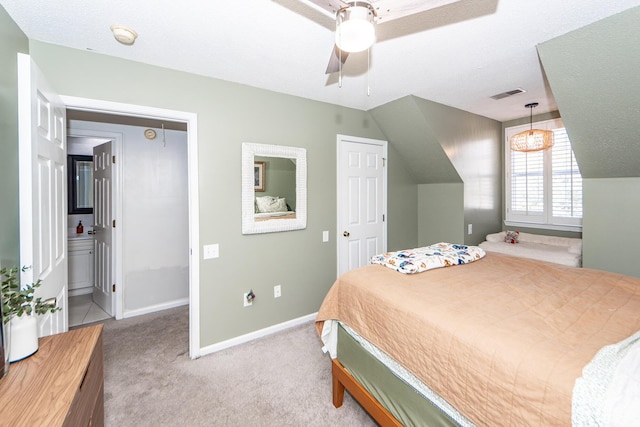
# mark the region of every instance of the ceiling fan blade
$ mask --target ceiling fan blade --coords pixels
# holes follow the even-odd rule
[[[349,0],[299,0],[305,3],[329,17],[335,19],[336,14],[339,9],[349,6]]]
[[[386,22],[432,9],[460,1],[461,0],[376,0],[370,1],[377,13],[376,21],[380,23]]]
[[[349,52],[341,51],[336,44],[334,45],[327,68],[325,74],[329,74],[337,72],[340,70],[341,62],[343,66],[346,60],[349,55]]]

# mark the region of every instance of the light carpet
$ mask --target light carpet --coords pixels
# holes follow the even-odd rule
[[[307,323],[251,342],[193,360],[188,358],[188,308],[182,307],[144,316],[116,321],[111,319],[104,323],[105,377],[105,426],[375,426],[376,424],[346,392],[343,406],[337,409],[332,406],[330,358],[320,351],[321,344],[312,322]]]

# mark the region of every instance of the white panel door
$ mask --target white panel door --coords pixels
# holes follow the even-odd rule
[[[350,270],[367,264],[372,256],[386,251],[386,167],[387,143],[382,141],[338,135],[338,273],[342,274]]]
[[[112,184],[112,142],[110,141],[93,148],[93,157],[94,205],[94,246],[95,262],[94,269],[95,273],[93,295],[93,301],[112,317],[114,313],[113,304],[114,300],[112,287],[113,283],[113,225]]]
[[[18,54],[19,130],[19,199],[20,221],[20,265],[32,267],[21,275],[21,284],[31,283],[42,280],[42,286],[36,290],[35,295],[44,299],[55,297],[60,310],[53,314],[47,313],[39,318],[39,335],[43,336],[68,331],[67,286],[67,207],[66,184],[67,171],[66,162],[66,110],[59,96],[50,88],[41,72],[28,55]]]

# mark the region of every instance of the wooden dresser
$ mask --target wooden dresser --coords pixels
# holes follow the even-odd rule
[[[102,325],[96,325],[42,338],[39,342],[39,350],[32,356],[19,362],[12,363],[7,376],[0,380],[0,426],[104,426],[104,394]]]

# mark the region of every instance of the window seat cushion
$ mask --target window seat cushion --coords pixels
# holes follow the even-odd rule
[[[514,244],[505,242],[504,239],[506,232],[504,232],[487,235],[487,240],[479,245],[484,250],[543,261],[578,267],[582,266],[582,239],[540,235],[536,235],[522,232],[519,235],[519,242]]]

